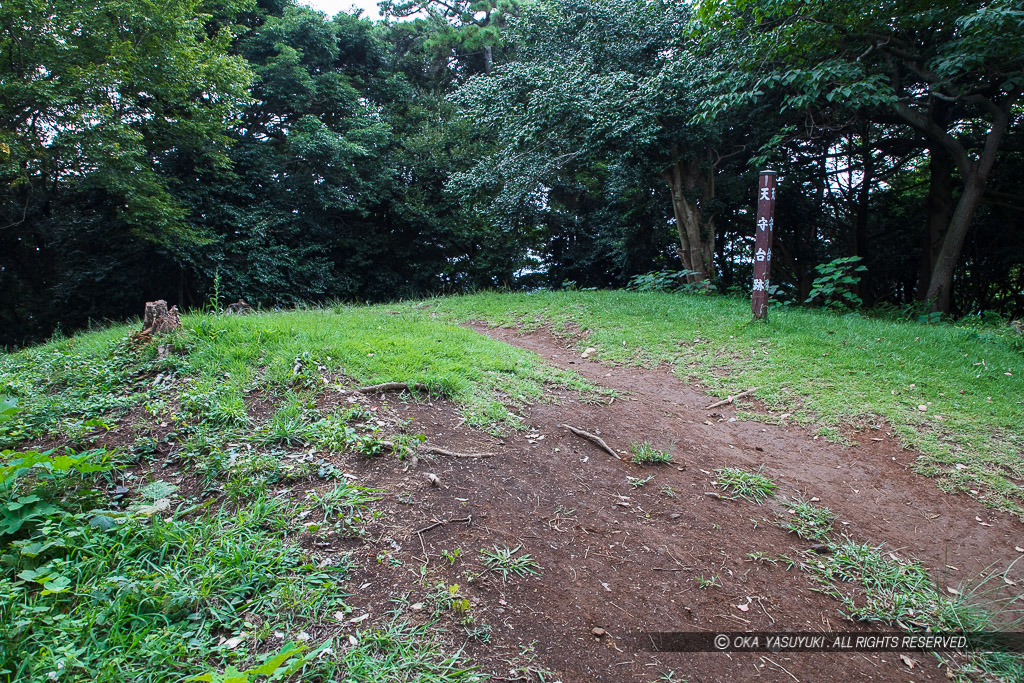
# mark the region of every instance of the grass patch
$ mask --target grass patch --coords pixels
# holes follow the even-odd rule
[[[776,521],[780,527],[806,540],[822,542],[827,540],[836,518],[835,513],[827,507],[815,506],[813,502],[798,498],[794,500],[788,500],[783,498],[782,501],[787,508],[787,515],[778,515]]]
[[[141,405],[168,410],[165,399],[172,388],[180,397],[173,415],[177,422],[219,430],[239,430],[250,427],[245,398],[258,390],[283,398],[296,390],[326,389],[341,376],[359,385],[393,382],[424,383],[458,403],[468,424],[494,432],[522,425],[509,408],[543,400],[548,385],[595,393],[592,387],[576,375],[549,367],[534,354],[506,345],[412,308],[398,312],[382,307],[338,307],[243,316],[183,315],[184,330],[169,339],[177,352],[157,360],[155,344],[138,350],[128,341],[129,327],[117,327],[0,356],[0,394],[18,398],[26,412],[0,427],[0,447],[8,447],[23,440],[57,433],[70,419],[79,423],[100,418],[112,420]],[[264,429],[267,437],[286,443],[304,438],[300,395],[292,395]]]
[[[1024,460],[1019,456],[1024,449],[1024,362],[1007,337],[963,323],[955,326],[896,322],[796,308],[772,310],[769,324],[751,324],[749,300],[724,297],[615,291],[587,292],[562,291],[521,294],[486,294],[433,300],[430,307],[440,319],[485,320],[494,325],[533,328],[571,324],[583,334],[578,347],[594,346],[603,362],[651,366],[668,361],[682,379],[700,381],[713,395],[725,396],[756,385],[758,398],[772,411],[793,413],[792,418],[819,428],[863,430],[869,438],[888,423],[905,446],[920,451],[919,472],[936,477],[943,488],[965,492],[991,505],[1024,515]]]
[[[996,573],[972,588],[960,587],[955,596],[945,594],[931,579],[927,571],[919,562],[902,558],[880,547],[845,538],[836,542],[826,541],[830,552],[826,555],[810,555],[806,566],[814,575],[823,591],[842,602],[845,617],[855,621],[880,622],[910,631],[981,633],[1019,630],[1024,622],[1021,607],[1013,607],[1013,602],[1019,602],[1020,596],[1013,596],[994,612],[992,601],[985,599],[985,584],[1000,577]],[[1015,652],[977,651],[968,654],[966,661],[956,660],[967,675],[980,674],[1008,681],[1024,680],[1024,664]],[[859,585],[860,591],[843,590],[843,585]]]
[[[633,463],[642,465],[647,464],[667,464],[672,462],[672,457],[667,451],[659,450],[646,441],[638,444],[631,444],[630,448]]]
[[[114,681],[118,680],[151,681],[180,679],[212,660],[231,665],[262,649],[274,630],[290,631],[294,626],[323,618],[332,610],[345,609],[343,584],[348,572],[348,564],[319,566],[298,549],[287,544],[278,530],[288,514],[284,501],[267,498],[235,513],[223,511],[193,520],[122,514],[115,517],[62,510],[33,525],[31,532],[6,545],[0,595],[4,606],[0,629],[0,671],[14,680],[42,681],[54,671],[78,680]],[[224,635],[241,637],[236,648],[223,647]],[[245,624],[257,614],[266,621]]]
[[[316,492],[309,494],[309,498],[324,515],[324,523],[335,526],[350,534],[358,535],[364,522],[365,516],[370,504],[380,499],[380,495],[385,492],[380,489],[370,488],[348,482],[339,485],[321,492]]]
[[[776,484],[760,472],[749,472],[732,466],[715,470],[717,480],[715,483],[725,492],[735,494],[730,497],[734,500],[740,498],[759,504],[771,496],[776,488]]]

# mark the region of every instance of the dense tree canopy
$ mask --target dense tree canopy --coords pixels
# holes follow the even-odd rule
[[[1024,199],[1015,182],[1023,169],[1021,125],[1024,102],[1024,1],[948,3],[779,0],[424,0],[382,3],[383,22],[343,13],[332,18],[287,0],[90,0],[10,0],[0,10],[0,344],[17,344],[96,319],[137,314],[145,298],[165,298],[186,308],[205,304],[213,292],[267,306],[326,300],[380,300],[491,287],[623,286],[636,274],[659,269],[681,271],[687,286],[746,292],[751,278],[753,179],[767,164],[781,173],[774,270],[775,295],[802,303],[825,264],[850,255],[862,259],[857,296],[867,307],[1024,315]]]

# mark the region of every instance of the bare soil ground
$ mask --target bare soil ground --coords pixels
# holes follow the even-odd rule
[[[448,402],[363,396],[393,423],[408,419],[407,432],[425,434],[428,444],[459,452],[493,454],[479,459],[434,456],[405,471],[398,460],[337,453],[323,456],[361,483],[387,491],[376,507],[386,513],[357,540],[304,533],[299,541],[320,556],[352,551],[356,564],[348,602],[365,621],[325,622],[309,636],[345,635],[385,617],[397,595],[407,597],[406,614],[414,621],[428,621],[433,605],[427,598],[438,584],[453,585],[471,602],[472,627],[491,626],[490,642],[468,638],[453,611],[440,616],[449,648],[463,648],[476,664],[502,681],[653,681],[669,670],[687,681],[946,681],[946,672],[931,655],[912,655],[913,669],[893,653],[834,654],[814,653],[654,653],[636,647],[636,635],[650,631],[813,631],[825,633],[872,628],[844,620],[835,600],[817,591],[809,572],[749,559],[748,552],[797,557],[812,544],[778,528],[772,519],[785,510],[777,501],[760,505],[711,497],[716,467],[762,468],[784,495],[814,497],[837,513],[846,534],[921,560],[939,585],[954,587],[1014,562],[1024,539],[1024,523],[963,496],[943,494],[932,481],[911,472],[916,453],[903,450],[892,433],[882,428],[849,435],[859,444],[848,448],[815,438],[801,427],[732,420],[734,406],[704,410],[714,399],[681,381],[667,368],[613,367],[581,358],[568,341],[545,332],[476,327],[481,332],[534,352],[620,394],[609,404],[584,403],[571,391],[555,391],[551,401],[528,406],[522,416],[529,429],[500,439],[463,425],[455,408]],[[483,570],[479,551],[496,545],[519,546],[543,568],[537,576],[507,578]],[[629,445],[643,440],[673,453],[675,464],[643,467],[628,462]],[[620,461],[564,428],[564,423],[598,433],[625,458]],[[322,408],[349,400],[329,392],[321,397]],[[301,499],[309,486],[299,485],[280,492]],[[627,478],[653,476],[653,481],[634,489]],[[700,587],[697,577],[717,577],[716,586]],[[1024,586],[1024,562],[1019,562],[1014,577]],[[459,549],[459,556],[450,562],[442,552]],[[432,486],[426,473],[436,474],[441,486]]]

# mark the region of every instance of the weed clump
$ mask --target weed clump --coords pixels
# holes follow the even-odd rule
[[[743,498],[752,502],[759,504],[771,496],[776,488],[776,484],[760,472],[750,472],[734,467],[727,467],[714,470],[717,477],[717,485],[724,491],[734,493],[731,499]]]
[[[630,448],[633,463],[641,465],[650,464],[667,464],[672,462],[672,457],[667,451],[659,450],[647,441],[636,444],[632,444]]]

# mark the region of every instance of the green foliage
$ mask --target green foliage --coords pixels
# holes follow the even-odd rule
[[[647,477],[642,478],[627,476],[627,480],[631,487],[635,489],[640,488],[644,486],[655,478],[654,475],[650,475]]]
[[[8,396],[0,396],[0,423],[4,422],[10,419],[22,409],[17,408],[18,402],[16,398]]]
[[[328,650],[331,644],[329,640],[306,654],[307,647],[290,642],[285,644],[278,653],[268,654],[262,664],[240,671],[233,666],[228,666],[223,674],[214,672],[190,677],[186,681],[201,681],[209,683],[254,683],[258,680],[274,681],[283,680],[298,673],[303,667],[312,662],[320,655]]]
[[[863,302],[856,292],[860,279],[856,273],[867,271],[866,267],[860,264],[861,258],[856,256],[835,259],[828,263],[817,266],[819,277],[815,279],[805,303],[815,303],[834,310],[844,311],[859,308]]]
[[[668,270],[654,271],[633,276],[629,281],[627,288],[632,291],[645,292],[651,291],[658,292],[686,292],[691,293],[695,292],[708,291],[708,285],[704,282],[693,282],[689,280],[696,274],[693,270]]]
[[[363,511],[368,509],[370,503],[377,501],[384,491],[380,489],[370,488],[349,482],[345,482],[331,489],[320,492],[314,492],[309,495],[310,500],[323,512],[325,523],[336,524],[346,531],[355,534],[360,534],[363,523]]]
[[[435,616],[449,611],[455,613],[464,625],[470,625],[474,620],[471,614],[472,604],[461,594],[459,585],[455,584],[447,585],[443,583],[438,583],[430,597],[435,606]]]
[[[842,602],[849,618],[859,621],[880,622],[905,628],[935,632],[977,633],[1014,631],[1022,622],[1020,609],[1013,604],[1016,600],[1003,600],[997,597],[999,587],[985,587],[991,581],[1005,586],[1004,579],[1012,567],[989,573],[982,580],[955,588],[955,594],[944,594],[919,562],[902,558],[893,551],[843,538],[840,542],[829,542],[829,552],[826,556],[811,558],[806,566],[824,586],[824,591]],[[1001,680],[1019,680],[1024,671],[1019,655],[999,647],[990,649],[980,648],[960,664],[964,673],[995,677]],[[858,586],[858,591],[843,590],[848,583]]]
[[[690,113],[713,90],[714,51],[700,51],[683,27],[689,23],[691,8],[687,3],[608,0],[588,3],[555,0],[524,5],[522,18],[513,24],[512,38],[519,48],[516,59],[487,78],[472,79],[456,97],[464,117],[491,132],[499,144],[468,171],[454,175],[448,186],[468,201],[479,201],[497,226],[526,231],[542,225],[541,266],[551,264],[550,285],[569,278],[584,286],[618,284],[670,257],[668,247],[674,239],[700,241],[692,247],[704,260],[715,229],[710,222],[715,200],[712,159],[722,130],[717,123],[693,127]],[[572,261],[581,261],[589,267],[571,268]],[[665,183],[680,185],[674,193]],[[705,263],[700,272],[711,272]]]
[[[172,196],[167,182],[149,159],[173,153],[173,149],[201,150],[207,164],[224,164],[228,140],[224,130],[246,98],[249,73],[245,61],[225,54],[233,38],[233,26],[208,27],[209,14],[204,14],[194,1],[179,0],[145,8],[134,3],[113,1],[86,5],[58,0],[35,2],[13,0],[0,9],[0,49],[7,54],[18,53],[18,59],[3,62],[5,96],[0,115],[13,124],[1,133],[0,175],[28,196],[29,206],[45,200],[45,183],[52,179],[100,190],[121,198],[120,214],[138,235],[165,242],[189,232],[182,207]],[[50,122],[47,131],[32,123],[39,118]],[[45,80],[36,76],[42,72],[51,76]],[[76,173],[62,173],[65,168],[77,169]]]
[[[461,655],[450,655],[440,651],[430,630],[430,625],[412,625],[395,619],[379,626],[356,633],[357,645],[346,649],[338,662],[338,668],[349,680],[373,683],[385,683],[389,681],[411,680],[455,682],[469,682],[481,680],[481,675],[476,673],[462,661]]]
[[[19,531],[25,522],[42,519],[61,509],[59,502],[65,481],[74,476],[110,470],[106,449],[96,449],[78,454],[70,451],[54,456],[52,451],[41,452],[33,451],[19,452],[7,450],[0,452],[0,540]]]
[[[921,256],[917,298],[931,301],[934,309],[950,313],[954,289],[971,289],[976,272],[957,277],[953,263],[960,263],[966,234],[984,215],[978,204],[998,159],[1012,164],[1019,141],[1010,141],[1015,104],[1024,93],[1024,54],[1006,47],[1024,38],[1024,16],[1017,1],[932,3],[922,0],[900,3],[853,2],[809,5],[799,0],[715,0],[699,3],[697,30],[704,44],[731,55],[717,79],[725,91],[701,103],[702,121],[768,101],[778,107],[775,159],[802,171],[801,150],[830,138],[820,153],[851,153],[849,188],[839,188],[834,177],[820,185],[823,192],[840,199],[815,209],[830,220],[837,210],[850,216],[840,235],[854,238],[862,255],[875,250],[877,261],[896,262],[915,246],[908,232],[896,248],[892,233],[903,230],[897,220],[884,220],[872,230],[870,212],[886,205],[877,199],[888,194],[903,195],[908,217],[920,210],[911,200],[916,190],[897,176],[917,173],[928,186],[925,218],[912,221],[919,230],[924,226],[927,245]],[[868,170],[854,192],[853,156],[863,159],[861,168]],[[796,133],[795,121],[807,121],[806,133]],[[909,152],[895,141],[913,138]],[[1008,281],[996,287],[1005,302]],[[901,190],[892,194],[894,175]],[[806,233],[820,236],[819,225]],[[1000,268],[1008,277],[1013,269]]]
[[[719,575],[711,575],[709,578],[702,575],[697,575],[696,580],[700,589],[707,589],[722,586]]]
[[[28,537],[8,546],[0,590],[8,609],[1,639],[6,660],[1,663],[18,680],[43,680],[51,670],[100,681],[130,678],[137,680],[165,680],[165,672],[187,673],[210,657],[237,661],[259,642],[245,638],[237,652],[217,646],[221,634],[241,631],[246,612],[271,614],[278,627],[287,629],[294,620],[314,617],[343,603],[338,581],[345,577],[345,566],[313,567],[295,548],[284,545],[280,537],[261,529],[271,516],[284,514],[282,506],[257,505],[233,515],[220,515],[194,521],[124,516],[111,525],[93,514],[55,514]],[[154,570],[160,574],[160,581],[152,581]]]

